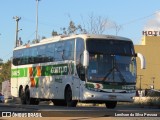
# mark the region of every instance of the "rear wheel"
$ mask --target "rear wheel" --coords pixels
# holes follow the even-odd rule
[[[29,106],[30,102],[30,92],[28,88],[27,88],[25,92],[25,96],[26,104],[28,104]]]
[[[117,103],[117,101],[107,101],[105,104],[107,108],[112,109],[114,109],[116,107]]]
[[[77,101],[73,100],[72,99],[72,91],[70,87],[67,87],[65,91],[65,100],[68,107],[76,107],[77,103]]]
[[[39,99],[35,98],[30,98],[30,91],[27,87],[27,90],[25,92],[25,98],[26,104],[31,105],[38,105],[39,103]]]
[[[21,104],[26,104],[25,95],[25,91],[24,93],[23,88],[21,88],[19,94],[19,96],[21,100]]]

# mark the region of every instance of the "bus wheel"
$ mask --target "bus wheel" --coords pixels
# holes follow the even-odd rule
[[[67,87],[65,91],[65,100],[67,104],[68,107],[76,107],[77,103],[77,101],[73,101],[72,98],[72,91],[70,87]]]
[[[24,93],[23,89],[24,88],[20,89],[20,94],[19,95],[21,100],[21,104],[26,104],[25,95],[25,91]]]
[[[112,109],[114,109],[116,107],[117,103],[117,101],[107,101],[105,104],[107,108]]]
[[[52,101],[54,104],[54,106],[66,106],[67,105],[65,100],[52,100]]]
[[[34,98],[30,98],[30,90],[28,88],[25,93],[25,98],[26,104],[31,105],[38,105],[40,101],[38,100],[40,99]]]
[[[25,92],[25,98],[26,104],[28,104],[29,106],[30,102],[30,92],[28,88],[27,88]]]

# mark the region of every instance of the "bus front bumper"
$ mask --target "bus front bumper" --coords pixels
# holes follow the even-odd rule
[[[109,93],[103,92],[99,92],[87,90],[86,89],[83,93],[83,96],[82,101],[112,101],[127,102],[131,102],[135,99],[133,99],[135,95],[135,92],[129,93],[121,93],[113,92]]]

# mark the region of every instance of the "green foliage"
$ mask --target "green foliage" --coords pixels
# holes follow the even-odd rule
[[[11,62],[9,59],[6,63],[2,63],[1,66],[2,69],[0,71],[0,84],[5,80],[10,80],[11,74]]]
[[[52,36],[57,36],[58,35],[57,31],[52,30],[54,31],[52,31]]]
[[[65,27],[63,28],[62,29],[63,34],[66,35],[76,34],[80,34],[87,33],[87,32],[84,28],[83,29],[81,25],[75,25],[75,23],[71,20],[69,23],[68,27],[66,29]]]
[[[38,39],[34,39],[32,42],[32,44],[39,43],[39,40]]]

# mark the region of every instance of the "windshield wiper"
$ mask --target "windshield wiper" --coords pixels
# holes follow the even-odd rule
[[[105,82],[106,79],[107,81],[108,76],[115,70],[117,70],[119,72],[119,76],[123,83],[126,83],[126,81],[120,70],[118,69],[119,68],[114,66],[105,76],[102,81]]]
[[[117,70],[119,72],[119,76],[123,83],[126,83],[126,81],[123,75],[117,66],[116,61],[115,63],[115,58],[114,57],[116,56],[113,56],[113,65],[114,65],[112,69],[110,69],[110,70],[105,76],[102,81],[105,82],[106,79],[107,81],[108,76],[113,72],[115,71],[113,70]]]

